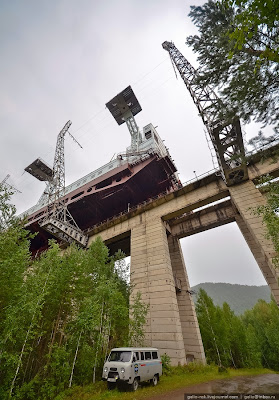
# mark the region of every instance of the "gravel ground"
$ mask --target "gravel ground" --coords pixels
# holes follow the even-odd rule
[[[185,394],[243,394],[264,395],[269,397],[258,396],[260,397],[246,397],[247,400],[275,400],[279,399],[279,374],[267,374],[263,375],[239,377],[223,380],[217,380],[209,382],[191,386],[149,398],[148,400],[186,400]]]

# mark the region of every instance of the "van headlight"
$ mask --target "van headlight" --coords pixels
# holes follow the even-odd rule
[[[106,367],[104,367],[104,372],[107,373],[108,372],[108,368]]]
[[[124,374],[125,372],[125,368],[123,366],[120,371],[120,372]]]

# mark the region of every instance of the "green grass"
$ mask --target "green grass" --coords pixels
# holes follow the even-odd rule
[[[186,366],[173,367],[168,375],[163,375],[160,380],[159,384],[155,387],[153,387],[149,384],[144,384],[135,392],[124,392],[117,389],[110,391],[107,390],[105,382],[100,382],[82,387],[80,385],[67,390],[56,397],[55,400],[123,400],[138,400],[147,399],[153,396],[162,394],[172,390],[178,389],[184,387],[217,379],[226,379],[239,376],[265,374],[266,373],[273,373],[275,372],[267,369],[237,369],[239,370],[229,369],[224,372],[218,372],[218,367],[214,366],[203,366],[194,364],[190,364]]]

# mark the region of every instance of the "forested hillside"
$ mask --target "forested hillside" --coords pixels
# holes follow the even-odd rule
[[[241,368],[244,367],[267,367],[275,370],[279,370],[279,361],[278,357],[279,351],[279,310],[277,305],[274,300],[267,302],[263,300],[259,300],[251,310],[247,310],[243,315],[238,316],[233,312],[228,303],[224,302],[222,306],[215,306],[212,299],[204,289],[200,288],[197,296],[196,309],[197,315],[206,357],[208,363],[214,362],[222,368],[227,367]]]
[[[215,305],[222,306],[224,302],[228,303],[233,311],[238,315],[242,314],[245,311],[254,307],[258,300],[262,299],[266,301],[266,302],[270,302],[271,296],[270,290],[268,286],[251,286],[235,284],[223,283],[217,283],[205,282],[192,287],[191,289],[197,293],[200,288],[204,289],[207,293],[212,299]],[[197,295],[194,295],[193,298],[196,303],[197,300]]]

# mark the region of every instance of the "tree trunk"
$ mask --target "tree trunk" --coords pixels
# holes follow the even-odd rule
[[[51,355],[55,339],[59,324],[61,315],[62,303],[61,301],[60,303],[59,310],[57,318],[55,323],[54,330],[51,332],[53,332],[50,346],[49,351],[49,356]],[[50,357],[49,358],[50,360]]]
[[[101,316],[100,319],[100,323],[99,336],[97,342],[97,346],[96,350],[95,361],[93,371],[93,383],[95,383],[96,377],[96,370],[98,359],[99,346],[100,340],[102,333],[103,316],[104,306],[104,301],[102,304]]]
[[[79,348],[79,345],[81,337],[82,332],[81,330],[79,337],[77,344],[77,345],[74,358],[72,368],[71,374],[69,382],[69,388],[71,387],[72,383],[73,375],[76,361]]]
[[[22,359],[29,335],[30,332],[32,327],[33,327],[33,322],[35,318],[37,311],[37,309],[43,297],[43,296],[47,283],[50,273],[50,269],[49,271],[46,280],[44,284],[42,292],[37,301],[35,308],[29,327],[28,331],[27,331],[26,335],[20,354],[16,370],[14,377],[12,381],[9,394],[9,398],[11,398],[15,383],[19,370],[21,365]]]

